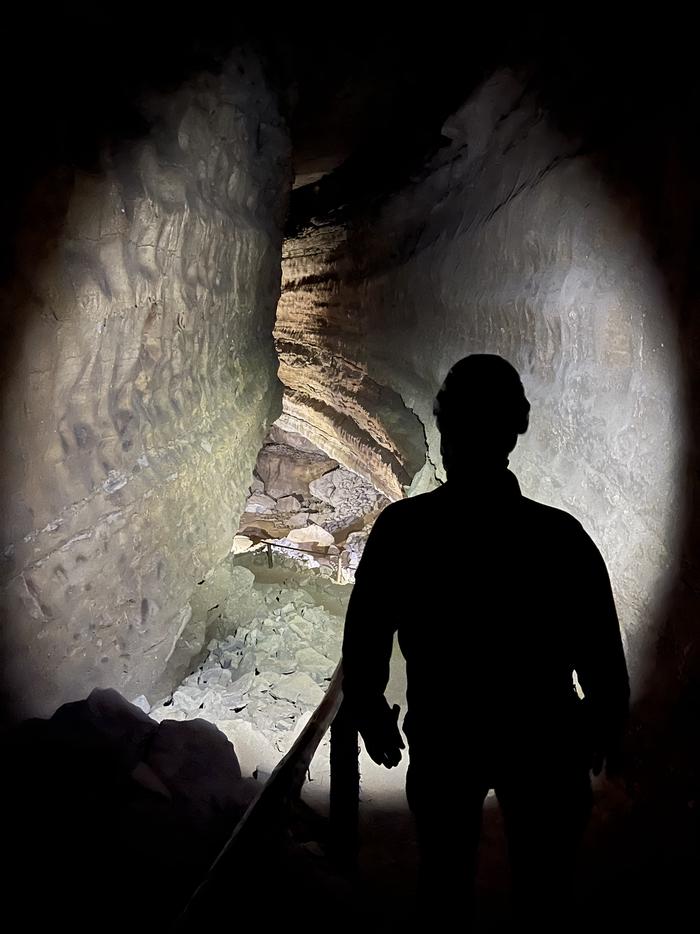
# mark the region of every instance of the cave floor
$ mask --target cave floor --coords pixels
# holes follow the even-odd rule
[[[375,764],[361,751],[360,846],[358,873],[352,878],[340,875],[327,863],[318,846],[311,845],[280,870],[289,884],[308,889],[308,899],[326,905],[337,917],[336,930],[363,928],[386,932],[415,929],[415,899],[418,857],[414,829],[404,793],[407,754],[396,769],[386,770]],[[582,856],[575,916],[566,920],[561,930],[595,927],[607,931],[614,927],[650,929],[652,918],[667,917],[670,910],[681,918],[685,885],[675,869],[681,858],[658,856],[664,840],[659,818],[632,807],[624,786],[599,780],[595,786],[594,812]],[[512,930],[509,870],[501,815],[495,798],[491,795],[485,803],[477,884],[477,930],[487,932]],[[316,591],[313,580],[299,581],[298,572],[280,562],[270,569],[258,558],[252,563],[257,585],[274,606],[288,594],[298,594],[300,585],[317,600],[338,632],[350,590],[318,577]],[[301,799],[318,814],[327,817],[330,783],[327,735],[311,764]],[[403,660],[395,646],[387,695],[390,704],[399,703],[404,714],[406,680]],[[547,775],[542,776],[542,797],[536,807],[547,808]],[[249,765],[260,761],[260,746],[253,746]],[[279,758],[289,746],[288,742],[269,752]],[[183,717],[207,716],[207,711],[197,708]],[[310,711],[300,715],[301,707],[295,715],[299,729]],[[453,767],[448,761],[436,763],[436,769],[447,771]],[[227,725],[216,718],[212,720],[229,734]],[[294,731],[286,732],[287,741],[293,741]],[[342,919],[354,919],[345,929]]]
[[[562,931],[589,930],[656,930],[661,923],[668,930],[680,930],[692,898],[691,867],[692,831],[678,836],[667,830],[664,811],[634,802],[624,781],[611,782],[601,778],[593,780],[594,808],[580,858],[575,906],[571,917],[562,921]],[[351,890],[354,910],[361,904],[362,924],[370,931],[403,931],[415,929],[418,852],[413,823],[405,798],[406,752],[398,768],[387,770],[374,764],[362,749],[360,759],[361,788],[360,803],[360,845],[358,875]],[[503,821],[496,798],[491,791],[484,806],[478,866],[475,931],[498,932],[514,930],[510,894],[511,882]],[[327,813],[329,785],[326,759],[320,776],[312,761],[311,775],[314,780],[305,786],[303,797],[318,812]],[[387,699],[405,709],[405,665],[395,643]],[[533,806],[547,809],[547,774],[542,772],[542,799]],[[453,768],[449,762],[436,763],[436,771]],[[546,895],[547,880],[543,878],[543,890]]]
[[[366,922],[370,930],[397,931],[411,930],[415,913],[418,855],[414,826],[404,793],[408,758],[406,751],[398,767],[388,770],[373,763],[362,748],[360,756],[361,791],[360,796],[360,847],[355,894],[356,903],[367,907]],[[510,919],[509,876],[501,816],[494,797],[490,795],[485,806],[477,885],[479,930],[498,931],[507,929]],[[389,683],[386,694],[389,704],[400,704],[403,716],[405,709],[406,675],[404,662],[395,642]],[[303,799],[320,813],[327,814],[330,781],[325,759],[323,771],[304,787]],[[448,767],[436,762],[436,769]],[[314,762],[310,774],[314,778]]]

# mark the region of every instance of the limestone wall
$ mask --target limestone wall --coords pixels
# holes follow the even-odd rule
[[[22,710],[45,711],[96,686],[114,686],[130,697],[148,689],[162,672],[190,612],[187,599],[204,575],[229,553],[257,455],[268,426],[281,410],[272,332],[280,281],[281,232],[290,180],[288,133],[256,59],[238,52],[218,74],[201,73],[174,92],[143,101],[143,113],[151,129],[137,140],[107,150],[93,173],[64,167],[43,180],[34,193],[36,224],[29,209],[20,239],[19,271],[2,298],[13,341],[5,347],[2,395],[2,586],[4,683]]]

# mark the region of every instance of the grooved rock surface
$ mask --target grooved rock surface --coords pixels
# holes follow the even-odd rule
[[[17,339],[6,367],[2,419],[5,447],[2,491],[3,653],[13,661],[4,679],[16,694],[24,687],[23,711],[43,712],[96,686],[114,686],[130,697],[146,691],[164,670],[178,636],[191,618],[188,600],[198,581],[229,553],[261,441],[281,408],[272,333],[280,282],[281,231],[291,179],[288,135],[256,59],[241,51],[216,75],[203,73],[164,97],[154,95],[142,104],[149,133],[107,155],[92,173],[67,170],[50,177],[36,197],[53,206],[51,222],[24,235],[21,272],[6,299]]]
[[[355,258],[347,252],[347,233],[343,228],[326,227],[285,243],[283,262],[283,293],[279,302],[275,336],[280,363],[279,376],[285,386],[283,414],[278,423],[282,428],[302,434],[336,460],[362,476],[392,500],[399,498],[425,460],[424,427],[389,383],[381,383],[369,374],[371,348],[364,345],[363,319],[356,316],[354,307],[345,305],[345,278],[355,280]]]
[[[439,442],[432,415],[433,398],[450,365],[469,352],[501,353],[519,369],[532,404],[531,428],[510,460],[526,494],[574,513],[596,540],[608,561],[625,631],[635,635],[631,661],[638,688],[644,676],[636,663],[645,647],[644,631],[664,590],[681,526],[677,469],[683,438],[676,339],[668,298],[639,230],[638,218],[616,203],[587,157],[552,128],[543,111],[509,72],[490,78],[443,127],[448,142],[426,167],[423,176],[347,226],[318,226],[285,244],[282,296],[276,329],[281,378],[286,387],[282,425],[300,430],[340,462],[370,477],[376,486],[395,498],[417,469],[405,453],[411,418],[421,420],[429,445],[429,461],[415,478],[414,489],[425,489],[440,471]]]

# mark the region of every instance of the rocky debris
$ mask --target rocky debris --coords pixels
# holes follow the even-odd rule
[[[312,647],[306,649],[302,649],[297,652],[296,658],[300,671],[305,671],[325,678],[330,678],[333,673],[335,666],[334,662],[322,654]]]
[[[330,458],[318,448],[313,449],[307,444],[300,448],[295,439],[300,436],[285,436],[286,440],[281,443],[274,442],[265,444],[259,453],[256,468],[256,474],[263,484],[266,494],[276,499],[291,494],[308,495],[309,483],[337,466],[337,462]],[[282,434],[278,431],[277,438]]]
[[[83,752],[88,759],[91,755],[103,763],[108,762],[116,769],[123,769],[129,773],[144,756],[147,747],[159,726],[138,706],[131,704],[114,689],[95,690],[86,699],[62,705],[49,720],[37,720],[33,722],[43,725],[45,734],[59,743]]]
[[[255,791],[248,781],[243,781],[235,747],[227,736],[212,723],[201,718],[182,722],[166,720],[161,723],[148,748],[146,762],[164,784],[173,799],[178,801],[192,815],[196,814],[200,821],[215,821],[220,814],[238,814],[246,807]]]
[[[334,539],[332,534],[314,523],[303,528],[293,529],[288,533],[288,539],[292,542],[302,544],[318,545],[323,547],[327,547],[334,544]]]
[[[197,815],[198,822],[214,820],[225,814],[237,815],[250,798],[249,792],[236,787],[243,777],[233,744],[212,722],[197,717],[181,723],[170,720],[159,723],[144,712],[144,706],[150,706],[143,695],[131,704],[114,689],[94,689],[86,700],[65,704],[47,721],[33,721],[44,726],[44,734],[54,747],[64,746],[78,757],[84,756],[86,766],[128,774],[135,782],[180,804],[191,815]],[[198,709],[190,704],[192,712]]]
[[[298,512],[288,517],[287,522],[290,529],[301,528],[309,524],[309,520],[310,512]]]
[[[247,513],[264,514],[273,511],[276,507],[281,508],[273,498],[261,492],[252,492],[247,501],[245,509]],[[298,501],[295,502],[294,510],[298,508]]]
[[[334,533],[349,526],[387,504],[387,500],[363,478],[349,470],[339,467],[310,484],[310,492],[328,507],[316,517],[316,521]]]
[[[281,752],[275,745],[273,740],[269,739],[251,720],[239,718],[218,721],[217,726],[233,744],[242,765],[242,769],[247,776],[259,777],[262,771],[269,776],[279,761]]]
[[[161,696],[172,689],[173,684],[178,684],[191,668],[193,662],[201,656],[210,633],[219,619],[226,618],[228,626],[237,624],[239,620],[248,618],[248,613],[254,611],[256,604],[251,595],[254,579],[253,573],[247,568],[235,565],[229,560],[221,563],[196,585],[183,612],[179,639],[175,644],[162,677],[152,687],[151,694],[155,697]]]
[[[329,458],[311,442],[300,435],[273,425],[259,456],[247,503],[233,547],[235,553],[240,554],[255,548],[262,540],[276,540],[279,546],[276,553],[281,553],[284,545],[292,549],[301,548],[306,552],[321,551],[338,556],[340,563],[340,580],[352,581],[366,535],[354,538],[351,552],[345,556],[344,542],[349,536],[370,526],[388,500],[363,478]],[[338,576],[338,560],[328,560],[307,554],[297,556],[300,562]]]
[[[260,478],[255,475],[250,485],[250,493],[264,493],[265,488],[264,484]]]
[[[234,744],[244,776],[258,771],[270,772],[292,744],[305,718],[318,706],[340,657],[344,614],[349,591],[323,579],[318,573],[307,573],[296,561],[284,557],[285,566],[295,570],[281,584],[258,581],[248,567],[234,566],[233,580],[246,571],[245,583],[251,580],[245,612],[231,599],[223,601],[213,627],[215,638],[210,639],[204,659],[170,696],[151,710],[151,717],[158,722],[204,720],[216,726]],[[267,571],[264,557],[258,565],[253,558],[251,565]]]
[[[345,553],[348,564],[348,571],[354,579],[354,572],[359,564],[367,540],[369,536],[369,528],[364,530],[350,533],[345,542]]]
[[[355,514],[369,512],[376,508],[378,500],[382,498],[380,493],[365,480],[357,474],[344,468],[338,468],[328,474],[324,475],[326,489],[329,493],[327,500],[335,509],[353,507]]]
[[[252,538],[246,535],[238,534],[234,536],[232,548],[232,554],[234,555],[246,553],[252,549],[255,543]]]
[[[293,495],[289,495],[280,498],[275,504],[278,511],[286,513],[298,514],[301,504],[300,499]]]
[[[75,899],[69,898],[70,916],[67,930],[93,930],[98,916],[100,930],[170,930],[172,920],[212,862],[260,785],[243,777],[231,740],[211,723],[195,717],[185,722],[156,722],[114,690],[94,690],[86,699],[61,706],[50,719],[30,719],[2,737],[5,767],[0,775],[4,800],[11,803],[3,825],[4,841],[14,856],[5,870],[5,893],[17,896],[18,908],[35,918],[47,906],[48,921],[61,916],[67,892],[76,891]],[[117,886],[118,896],[105,917],[105,890]],[[128,883],[137,867],[145,876],[137,885]],[[37,878],[41,878],[41,906],[35,906]],[[78,923],[89,918],[89,926]]]
[[[323,698],[324,692],[315,682],[310,675],[302,671],[297,671],[290,674],[282,676],[275,684],[270,686],[270,694],[277,699],[290,701],[292,705],[303,705],[315,708]]]

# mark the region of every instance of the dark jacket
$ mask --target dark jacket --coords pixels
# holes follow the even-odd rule
[[[628,678],[617,615],[605,563],[591,538],[570,514],[523,497],[514,474],[506,471],[475,488],[472,482],[451,480],[435,491],[391,504],[377,518],[360,563],[346,618],[343,649],[345,694],[361,724],[383,707],[394,633],[406,660],[408,712],[404,727],[409,742],[446,742],[457,733],[486,749],[496,743],[518,747],[559,739],[573,747],[594,746],[601,733],[619,731],[625,717],[629,695]],[[573,670],[586,696],[582,702],[574,691]]]

